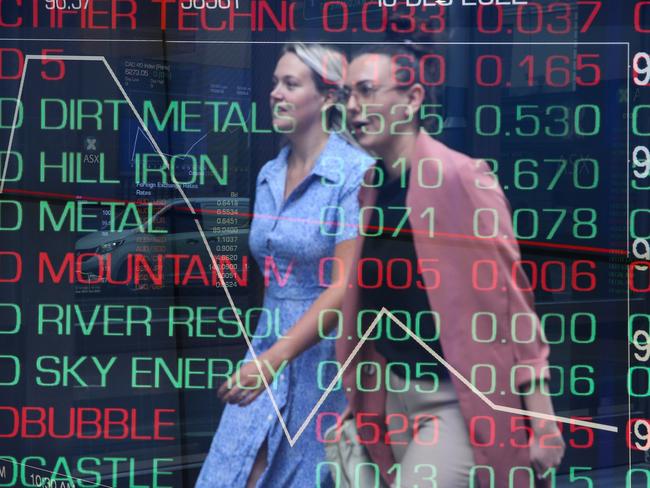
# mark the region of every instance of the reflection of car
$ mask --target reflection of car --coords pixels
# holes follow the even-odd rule
[[[180,199],[164,203],[153,212],[151,222],[144,220],[142,228],[132,228],[118,232],[98,231],[80,238],[75,245],[75,254],[88,253],[81,265],[80,273],[85,282],[106,284],[110,272],[111,283],[121,282],[131,290],[161,288],[159,284],[151,283],[151,278],[140,273],[139,283],[136,283],[133,256],[140,255],[149,263],[157,264],[159,255],[166,256],[163,267],[163,288],[180,283],[179,271],[188,265],[190,256],[199,256],[209,279],[212,270],[211,259],[202,237],[197,228],[194,217],[185,201]],[[190,200],[199,217],[199,222],[215,258],[227,257],[240,276],[243,270],[243,256],[247,256],[247,246],[249,227],[249,198],[194,198]],[[190,274],[194,277],[183,282],[182,287],[205,287],[205,282],[195,278],[202,272],[194,268]],[[232,275],[226,267],[224,278],[228,287],[235,285]],[[146,215],[150,209],[143,206],[140,215]],[[161,233],[148,233],[147,229],[163,230]],[[168,255],[181,256],[175,260]],[[99,269],[103,262],[105,270]],[[156,268],[151,273],[159,273]]]

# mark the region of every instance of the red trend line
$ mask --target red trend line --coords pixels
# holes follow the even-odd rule
[[[476,240],[481,242],[514,240],[521,245],[551,249],[581,251],[611,255],[627,256],[628,252],[623,249],[617,249],[589,246],[566,244],[502,238],[484,238],[470,235],[436,232],[435,236],[455,239]],[[139,205],[145,203],[154,203],[169,204],[170,200],[162,200],[149,202],[102,197],[75,195],[70,194],[5,188],[3,193],[54,198],[66,200],[108,202]],[[276,220],[282,220],[315,225],[331,224],[341,225],[337,222],[262,214],[257,214],[245,212],[235,212],[225,209],[210,210],[206,209],[198,209],[195,213],[254,218],[260,218]],[[398,232],[416,234],[428,234],[429,230],[400,229]],[[398,231],[398,228],[370,226],[365,229],[392,231]],[[192,213],[188,207],[180,207],[180,209]],[[357,227],[357,224],[344,224],[342,225]],[[228,199],[234,197],[222,197]]]

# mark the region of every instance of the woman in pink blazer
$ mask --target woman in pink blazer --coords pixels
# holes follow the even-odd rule
[[[396,486],[528,487],[531,479],[542,487],[550,480],[547,470],[559,466],[565,447],[556,422],[496,411],[490,404],[554,415],[552,403],[540,390],[540,383],[547,380],[548,346],[543,343],[531,293],[526,291],[528,279],[515,262],[521,258],[512,228],[509,205],[499,185],[484,162],[452,150],[431,137],[423,127],[428,120],[436,120],[420,80],[419,64],[411,51],[399,46],[366,47],[353,58],[346,77],[348,120],[360,145],[379,159],[377,165],[368,170],[359,197],[361,207],[373,207],[364,213],[343,309],[343,328],[337,341],[337,360],[343,364],[353,353],[370,321],[359,319],[359,312],[374,301],[377,311],[383,301],[409,309],[408,301],[424,299],[440,338],[431,330],[416,331],[434,352],[485,395],[483,399],[414,340],[402,340],[399,327],[391,326],[393,341],[382,339],[391,320],[383,319],[349,364],[342,377],[361,440],[386,481]],[[514,342],[510,322],[516,313],[520,336],[535,338],[527,343]],[[405,231],[406,236],[397,248],[390,239]],[[421,369],[423,354],[437,369]],[[391,264],[376,257],[390,256],[395,248]],[[424,439],[423,429],[428,429],[433,437]],[[394,362],[390,372],[386,373],[387,362]],[[405,324],[405,314],[394,315]],[[398,212],[391,221],[389,208]],[[411,252],[410,263],[401,254]],[[404,203],[396,205],[401,191]],[[400,369],[402,380],[392,373]],[[413,313],[409,329],[414,330]],[[372,214],[382,208],[382,216]]]

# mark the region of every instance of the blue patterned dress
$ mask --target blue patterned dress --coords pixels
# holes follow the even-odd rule
[[[290,266],[289,280],[282,285],[274,272],[269,273],[270,284],[264,296],[264,307],[280,317],[280,333],[285,334],[309,308],[325,288],[319,284],[319,262],[323,257],[332,257],[337,243],[357,237],[359,212],[357,196],[364,172],[374,161],[337,135],[331,135],[311,172],[284,201],[284,194],[289,147],[283,148],[277,158],[265,164],[257,178],[257,193],[250,236],[250,251],[263,270],[266,256],[273,256],[280,279],[284,279]],[[258,452],[264,440],[268,440],[268,466],[256,487],[331,487],[332,481],[326,464],[318,470],[318,464],[325,460],[324,445],[317,440],[315,415],[292,448],[288,442],[267,392],[263,392],[248,406],[227,405],[196,484],[196,488],[230,488],[245,487]],[[293,360],[272,384],[272,391],[291,436],[295,435],[337,372],[336,364],[326,362],[335,360],[335,340],[322,340]],[[277,339],[277,332],[263,313],[252,340],[257,355],[272,346]],[[341,412],[345,407],[344,393],[340,389],[332,391],[317,412]],[[333,422],[333,416],[322,416],[322,434]],[[324,266],[324,283],[330,283],[331,266]],[[252,358],[249,350],[245,358]]]

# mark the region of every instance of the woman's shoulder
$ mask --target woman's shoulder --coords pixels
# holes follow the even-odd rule
[[[444,174],[444,180],[448,188],[453,181],[459,184],[473,183],[478,179],[492,177],[489,166],[484,159],[473,157],[465,153],[459,151],[432,137],[425,133],[421,133],[417,138],[415,159],[422,168],[422,171],[442,171]],[[429,164],[432,162],[436,164]]]
[[[271,175],[276,174],[283,164],[286,164],[286,161],[289,150],[289,146],[283,146],[275,158],[272,159],[263,164],[258,174],[257,179],[258,185],[260,181],[261,181]]]
[[[343,157],[348,163],[355,163],[359,165],[364,165],[368,166],[375,162],[371,156],[358,146],[354,145],[339,134],[332,134],[330,137],[330,144],[327,145],[330,152],[335,153]]]
[[[347,176],[346,181],[352,184],[359,184],[369,167],[373,165],[376,161],[371,156],[360,148],[352,144],[337,134],[332,135],[333,140],[330,146],[327,156],[337,158],[342,168]]]

